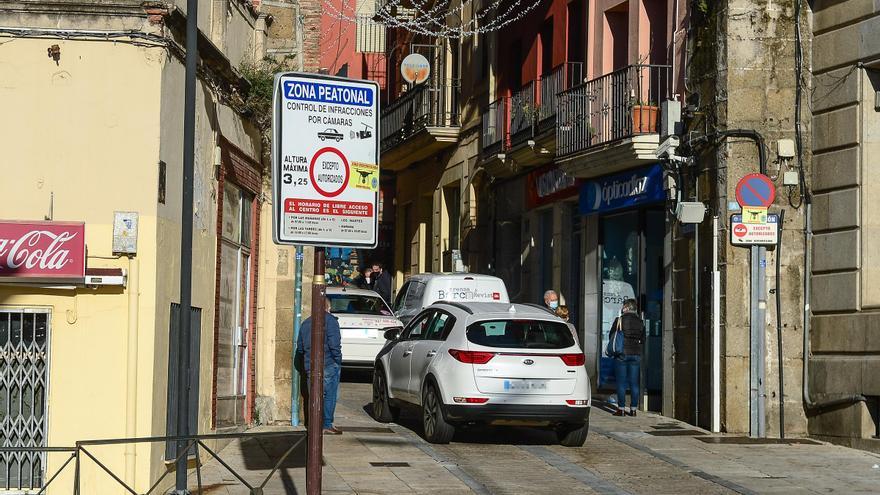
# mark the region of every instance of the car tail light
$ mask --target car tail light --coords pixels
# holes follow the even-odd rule
[[[478,404],[483,404],[488,402],[489,398],[484,398],[462,397],[454,397],[453,399],[455,403]]]
[[[585,358],[584,354],[580,353],[575,353],[571,354],[560,354],[559,356],[562,360],[567,366],[583,366],[585,363]]]
[[[449,349],[449,354],[460,362],[470,364],[485,364],[491,360],[496,354],[491,352],[468,351],[453,349]]]
[[[589,405],[589,401],[587,400],[566,400],[567,405],[578,406],[582,406]]]

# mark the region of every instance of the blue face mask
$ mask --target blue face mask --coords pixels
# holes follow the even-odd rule
[[[548,304],[550,309],[556,310],[558,308],[559,304],[558,300],[556,301],[550,301]]]

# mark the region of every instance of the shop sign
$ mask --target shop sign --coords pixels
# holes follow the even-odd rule
[[[742,215],[736,214],[731,216],[731,243],[735,245],[758,246],[762,245],[767,246],[771,246],[777,244],[779,231],[778,224],[778,215],[774,214],[766,214],[766,222],[762,223],[746,223]]]
[[[81,278],[85,276],[86,257],[85,240],[85,227],[83,223],[61,222],[34,222],[0,221],[0,278],[44,278],[48,279]]]
[[[275,243],[282,244],[375,248],[378,238],[379,196],[379,135],[379,88],[376,82],[300,73],[276,74],[273,152],[273,230]]]
[[[659,163],[651,166],[600,178],[586,182],[580,189],[580,213],[586,215],[617,210],[652,203],[665,201],[665,192],[663,188],[663,169]]]
[[[577,194],[578,180],[572,177],[556,166],[551,166],[531,172],[528,176],[527,183],[528,204],[531,209],[564,198]]]

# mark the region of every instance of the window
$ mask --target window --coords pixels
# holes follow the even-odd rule
[[[421,301],[425,288],[425,284],[417,281],[410,282],[410,287],[407,293],[406,298],[405,307],[410,308],[421,308]]]
[[[421,340],[425,335],[429,325],[435,313],[434,311],[427,311],[411,323],[409,327],[405,330],[401,340]]]
[[[535,320],[491,320],[471,324],[467,329],[466,334],[468,341],[478,345],[490,347],[520,349],[564,349],[574,345],[575,341],[570,328],[566,324],[559,322]]]
[[[389,317],[392,313],[382,299],[378,297],[371,296],[344,294],[326,294],[331,303],[330,313],[338,314],[384,315]]]
[[[217,380],[217,427],[225,427],[244,424],[248,378],[248,337],[250,325],[251,291],[251,260],[253,197],[232,182],[226,181],[223,187],[223,204],[221,224],[220,255],[220,276],[218,312],[218,354],[216,366]]]
[[[403,310],[405,298],[407,291],[411,284],[411,282],[406,282],[401,288],[397,294],[393,306],[394,312],[400,311],[402,308]]]
[[[426,340],[444,340],[448,335],[447,326],[450,331],[456,319],[449,314],[444,312],[438,312],[436,317],[431,322],[424,338]]]
[[[443,189],[443,194],[446,204],[446,209],[448,217],[448,249],[452,250],[460,248],[460,224],[461,208],[460,209],[461,198],[460,189],[456,186]]]

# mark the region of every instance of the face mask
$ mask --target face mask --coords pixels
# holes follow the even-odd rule
[[[369,283],[370,283],[371,279],[370,277],[366,277],[366,282]]]
[[[549,308],[555,310],[558,308],[559,304],[558,300],[556,301],[550,301],[549,304]]]

